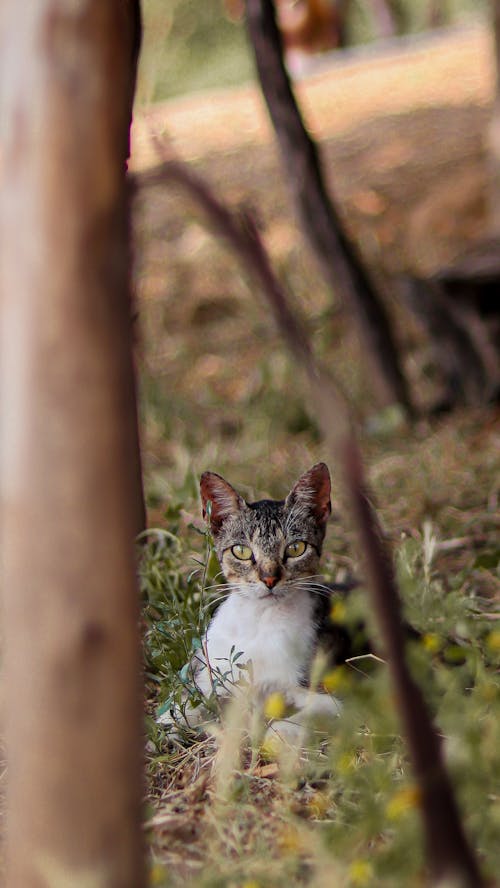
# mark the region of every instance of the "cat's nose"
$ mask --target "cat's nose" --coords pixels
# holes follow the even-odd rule
[[[269,576],[264,576],[263,575],[262,580],[269,589],[272,589],[277,583],[279,579],[279,577],[275,575],[267,575]]]

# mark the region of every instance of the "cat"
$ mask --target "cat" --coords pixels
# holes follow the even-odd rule
[[[327,521],[331,512],[331,484],[329,471],[325,463],[318,463],[299,478],[284,501],[262,500],[247,503],[226,480],[214,472],[206,472],[201,476],[200,489],[204,516],[210,529],[228,593],[209,624],[202,651],[196,653],[191,664],[194,683],[207,700],[215,692],[221,698],[233,696],[241,684],[250,685],[253,698],[262,704],[273,692],[281,695],[290,717],[274,721],[273,730],[290,740],[309,724],[330,722],[340,714],[340,703],[332,697],[309,688],[310,673],[325,613],[329,606],[329,591],[318,572]],[[191,728],[207,717],[206,708],[184,709],[184,719]],[[168,712],[159,722],[169,723],[176,715]]]

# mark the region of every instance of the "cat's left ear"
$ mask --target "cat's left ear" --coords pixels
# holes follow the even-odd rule
[[[203,518],[208,519],[208,512],[212,534],[216,536],[220,530],[223,523],[228,517],[246,507],[244,500],[230,484],[218,474],[211,472],[203,472],[200,481],[200,489],[203,511]]]
[[[299,503],[310,510],[319,523],[326,524],[331,512],[330,496],[331,492],[331,482],[329,470],[325,463],[320,462],[299,478],[286,500],[286,506],[290,507]]]

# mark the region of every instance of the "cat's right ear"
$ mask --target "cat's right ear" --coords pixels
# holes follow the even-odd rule
[[[298,503],[310,511],[321,525],[325,525],[331,513],[330,497],[331,493],[331,482],[329,470],[325,463],[320,463],[315,465],[303,475],[299,479],[286,500],[286,505],[290,507]]]
[[[211,530],[214,537],[218,534],[224,521],[231,515],[246,507],[243,499],[226,480],[214,472],[204,472],[200,480],[200,488],[204,518],[210,521]]]

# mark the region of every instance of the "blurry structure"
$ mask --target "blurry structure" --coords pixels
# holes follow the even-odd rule
[[[279,25],[282,35],[289,66],[293,69],[301,67],[301,61],[309,56],[348,45],[352,38],[349,26],[349,16],[354,5],[353,0],[275,0]],[[370,20],[374,38],[386,38],[398,34],[403,34],[412,28],[412,15],[408,3],[401,0],[366,0],[365,7]],[[425,12],[425,27],[433,27],[444,24],[449,20],[449,11],[436,0],[429,0]],[[234,18],[242,16],[242,0],[226,0],[226,6]]]
[[[305,234],[318,258],[327,280],[353,310],[366,346],[366,354],[373,366],[372,383],[378,379],[382,395],[401,404],[410,416],[413,412],[413,405],[381,290],[371,273],[357,244],[351,240],[341,217],[325,189],[317,147],[305,130],[282,59],[283,31],[278,28],[277,8],[273,0],[246,0],[247,22],[262,90],[278,137],[283,161]],[[496,242],[492,244],[473,244],[460,263],[450,267],[439,266],[430,277],[409,276],[401,293],[425,327],[436,354],[436,363],[440,368],[444,394],[438,398],[435,409],[449,409],[458,404],[476,405],[498,399],[500,389],[499,366],[499,317],[497,293],[500,272],[496,258],[498,251]],[[425,10],[427,16],[436,10],[429,4]],[[430,231],[435,230],[431,219]]]
[[[306,53],[313,53],[335,48],[344,44],[342,27],[350,0],[278,0],[277,5],[278,21],[282,34],[286,50],[299,49]]]

